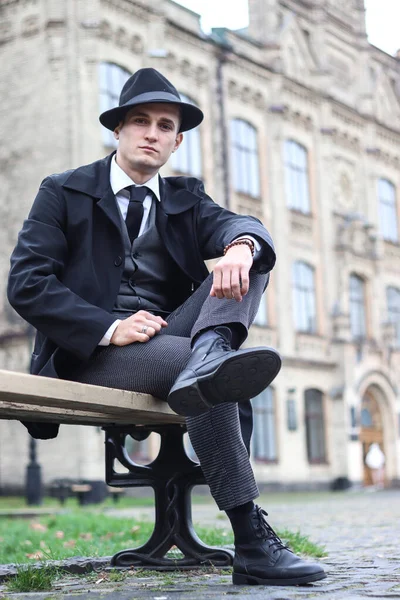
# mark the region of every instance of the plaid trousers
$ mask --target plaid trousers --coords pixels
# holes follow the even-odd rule
[[[146,343],[135,343],[122,347],[111,345],[97,348],[92,357],[70,379],[84,383],[148,393],[158,398],[166,400],[169,392],[176,379],[188,362],[191,352],[191,339],[204,329],[230,323],[240,323],[247,331],[254,319],[269,277],[250,271],[250,290],[240,303],[234,300],[218,299],[209,295],[212,283],[212,274],[207,278],[191,297],[167,317],[168,326]],[[257,498],[258,491],[248,453],[249,440],[244,441],[240,424],[238,404],[226,403],[215,407],[200,416],[186,418],[187,429],[193,447],[200,462],[206,481],[219,508],[224,511]]]

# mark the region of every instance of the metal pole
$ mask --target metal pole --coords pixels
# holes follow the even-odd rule
[[[42,503],[43,496],[41,472],[41,467],[37,461],[36,456],[37,444],[34,438],[30,437],[29,454],[30,461],[28,464],[26,472],[26,500],[28,505],[38,505]]]

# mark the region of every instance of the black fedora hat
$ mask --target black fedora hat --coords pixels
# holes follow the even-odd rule
[[[124,118],[127,112],[136,105],[154,103],[171,103],[180,106],[182,120],[180,128],[180,132],[186,131],[195,127],[201,123],[204,116],[202,111],[194,105],[182,101],[176,88],[158,71],[152,68],[142,68],[133,74],[126,82],[121,91],[119,102],[119,106],[102,113],[99,118],[101,124],[110,130],[113,131]]]

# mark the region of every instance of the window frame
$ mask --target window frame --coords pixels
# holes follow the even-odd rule
[[[119,64],[101,60],[98,64],[98,75],[99,89],[98,87],[100,110],[100,114],[110,109],[117,107],[119,103],[119,97],[123,86],[132,73]],[[116,149],[118,146],[118,142],[115,138],[112,131],[101,125],[101,133],[103,145],[108,148]],[[104,81],[106,81],[105,87],[103,88]]]
[[[268,387],[260,394],[251,400],[253,413],[254,417],[253,422],[253,433],[251,441],[251,452],[254,462],[268,464],[278,464],[278,458],[277,421],[275,392],[274,388]],[[269,437],[264,437],[266,431],[268,436],[272,431],[272,442]],[[259,454],[257,449],[263,446],[263,452]]]
[[[203,176],[203,167],[202,144],[201,135],[199,126],[184,133],[184,138],[183,142],[176,152],[173,153],[170,159],[170,164],[173,171],[184,175],[196,177],[201,179]],[[182,101],[193,104],[197,107],[197,103],[190,97],[183,93],[179,92]]]
[[[305,431],[306,439],[307,459],[309,464],[326,464],[327,462],[326,418],[325,417],[325,396],[322,391],[315,388],[307,388],[304,392],[304,409]],[[317,455],[313,455],[313,452],[311,434],[316,432],[320,437],[317,441],[318,449]],[[310,400],[316,400],[316,394],[318,394],[319,406],[319,410],[315,412],[315,407],[310,409]],[[318,420],[317,430],[313,429],[311,425]],[[314,396],[314,398],[310,397],[311,392]],[[320,444],[322,439],[322,444]]]
[[[400,346],[400,288],[393,286],[386,286],[386,301],[388,320],[391,324],[392,322],[395,326],[396,336],[396,347],[399,348]],[[392,319],[390,315],[398,315],[397,318]],[[396,301],[392,301],[395,296],[397,296]],[[395,309],[391,311],[391,305]],[[390,300],[390,294],[393,297]]]
[[[350,326],[352,339],[357,342],[365,340],[367,337],[368,330],[367,321],[367,305],[366,301],[367,297],[366,282],[364,278],[355,273],[351,273],[349,277],[349,304]],[[358,290],[356,290],[352,282],[356,282],[361,284],[360,288],[361,292],[358,297],[353,294],[358,294]],[[357,329],[356,324],[362,324],[360,330],[361,334],[357,334],[356,329]],[[361,309],[357,315],[357,319],[355,321],[354,316],[358,309]]]
[[[379,215],[379,231],[383,239],[388,242],[395,243],[399,242],[398,220],[397,209],[397,200],[396,187],[389,179],[383,178],[378,178],[378,193]]]
[[[258,131],[253,125],[244,119],[236,118],[232,118],[230,122],[230,142],[231,148],[232,184],[235,192],[243,194],[253,198],[261,198],[260,166],[258,136]]]
[[[309,168],[309,154],[308,150],[305,146],[290,137],[284,141],[284,159],[285,177],[286,199],[288,208],[306,215],[311,215],[310,179]]]
[[[317,335],[318,331],[317,304],[317,295],[315,281],[315,267],[302,260],[298,260],[293,262],[292,269],[292,280],[293,316],[295,331],[299,333],[304,333],[312,335]],[[305,280],[309,277],[309,281]]]

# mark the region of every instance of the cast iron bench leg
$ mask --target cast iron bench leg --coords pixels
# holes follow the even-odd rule
[[[113,566],[127,567],[131,566],[164,569],[195,568],[208,565],[227,567],[232,566],[233,554],[230,550],[209,547],[199,539],[193,529],[191,509],[191,491],[194,485],[205,483],[200,466],[189,458],[185,451],[183,441],[184,427],[177,425],[146,426],[147,430],[159,433],[161,437],[161,444],[158,456],[151,464],[144,466],[135,464],[129,457],[125,448],[125,440],[128,434],[135,432],[135,427],[114,427],[106,428],[106,481],[108,485],[122,487],[153,487],[155,496],[155,527],[150,539],[141,547],[118,552],[111,560]],[[166,557],[167,552],[175,545],[183,555],[182,559]],[[128,469],[129,473],[117,473],[114,469],[115,458]]]

